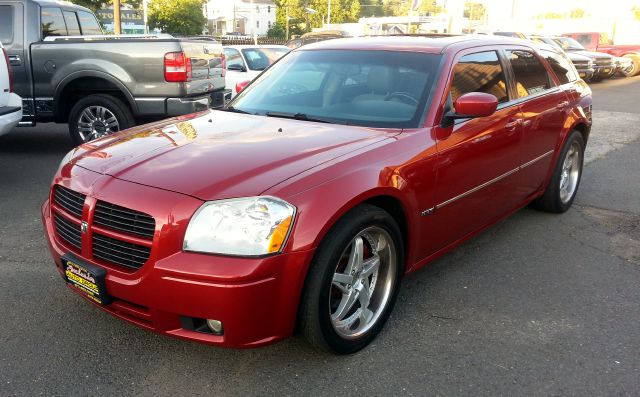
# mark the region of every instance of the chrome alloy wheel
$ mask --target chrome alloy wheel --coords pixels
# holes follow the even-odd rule
[[[86,142],[114,133],[119,131],[120,129],[119,123],[114,113],[107,108],[102,106],[88,106],[81,112],[77,123],[78,127],[78,132],[83,141]]]
[[[381,228],[373,226],[366,229],[357,234],[343,252],[334,272],[329,298],[329,307],[331,323],[337,334],[345,339],[354,339],[363,335],[375,325],[389,302],[397,273],[397,261],[396,248],[388,232]]]
[[[580,175],[582,161],[579,143],[573,142],[568,150],[563,163],[560,178],[560,199],[563,204],[565,204],[570,201],[575,193],[578,183]]]

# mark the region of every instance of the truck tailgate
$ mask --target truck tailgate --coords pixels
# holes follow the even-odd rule
[[[225,85],[223,62],[224,53],[221,44],[212,41],[204,40],[192,40],[186,39],[180,41],[185,56],[190,59],[192,71],[192,79],[186,84],[187,96],[196,95],[210,92],[216,90],[224,89]]]

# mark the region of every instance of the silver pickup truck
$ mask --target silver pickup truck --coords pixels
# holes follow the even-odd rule
[[[23,125],[33,125],[38,122],[68,123],[72,139],[78,144],[148,121],[195,112],[213,106],[223,106],[225,98],[225,67],[222,46],[213,40],[201,39],[180,39],[167,35],[115,36],[104,35],[96,18],[90,10],[71,3],[51,0],[0,0],[0,38],[7,51],[15,78],[15,92],[23,98]]]

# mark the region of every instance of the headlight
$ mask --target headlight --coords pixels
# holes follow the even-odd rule
[[[203,204],[193,216],[188,226],[184,241],[183,248],[186,251],[246,256],[257,256],[280,252],[284,245],[291,228],[296,209],[290,204],[277,198],[268,196],[253,197],[214,201]]]

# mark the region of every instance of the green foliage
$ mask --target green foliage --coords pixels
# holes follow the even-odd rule
[[[640,6],[634,6],[632,9],[632,11],[634,15],[635,19],[640,20]]]
[[[148,24],[150,29],[160,29],[162,32],[179,35],[201,35],[207,19],[203,14],[203,0],[151,0],[148,5]]]
[[[268,29],[267,33],[267,37],[272,38],[285,38],[286,34],[286,28],[281,25],[277,23],[275,23]]]
[[[583,9],[579,8],[574,8],[570,13],[570,18],[575,19],[579,19],[584,17],[585,16],[585,12]]]
[[[294,31],[301,28],[305,31],[309,31],[313,28],[317,28],[322,27],[323,21],[326,21],[328,17],[328,0],[275,0],[277,11],[277,16],[276,20],[278,25],[286,26],[286,19],[288,14],[290,21],[290,33],[295,35]],[[331,0],[331,23],[342,23],[357,22],[360,16],[360,0]],[[316,13],[309,13],[304,9],[311,9],[316,11]]]
[[[417,10],[412,10],[412,1],[382,0],[384,13],[385,16],[404,16],[416,13],[420,15],[429,15],[443,11],[441,7],[437,5],[436,1],[430,0],[422,0]]]
[[[98,0],[72,0],[73,3],[86,7],[95,12],[100,9],[112,8],[113,4],[112,1]],[[140,9],[142,2],[142,0],[121,0],[121,5],[128,5],[136,9]]]
[[[484,4],[481,3],[465,2],[464,17],[468,18],[468,19],[477,21],[484,20],[486,13],[486,8]]]

